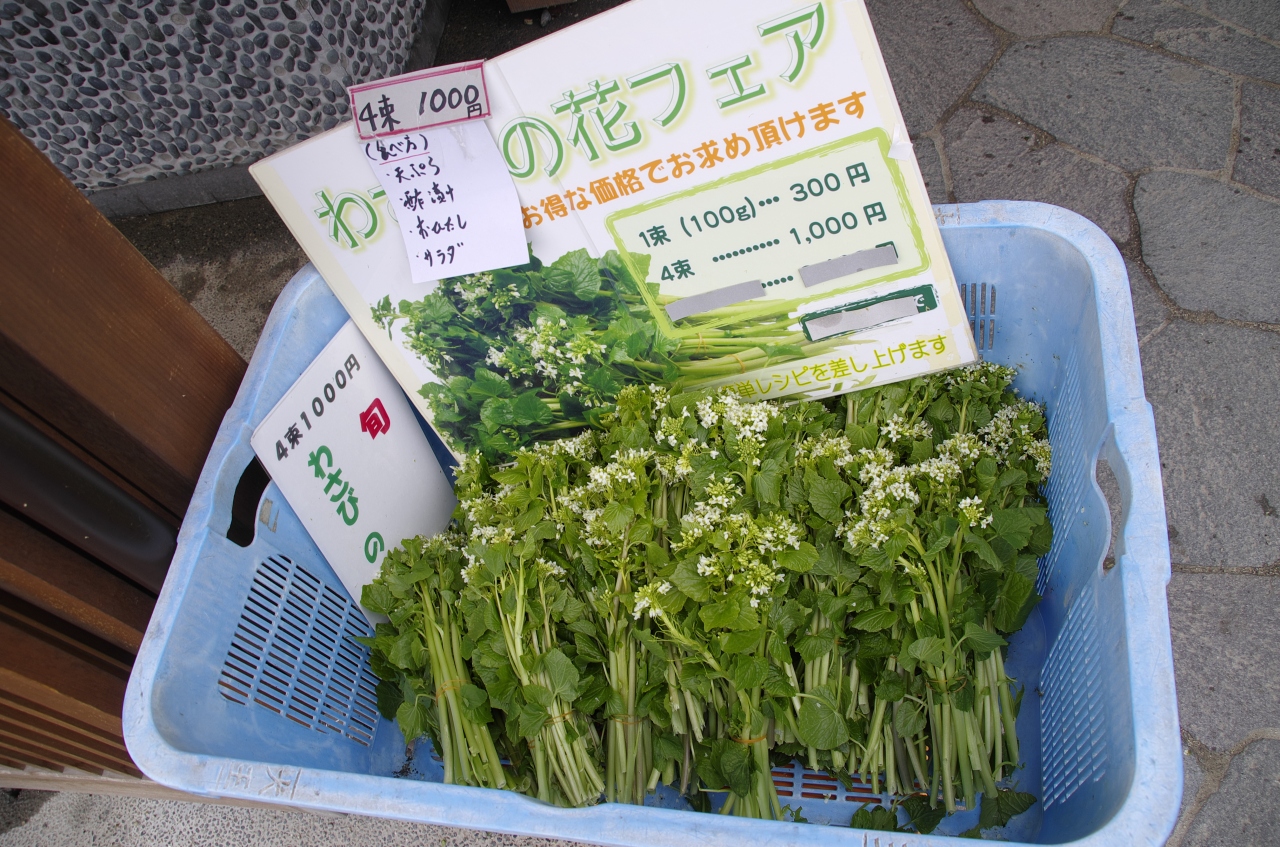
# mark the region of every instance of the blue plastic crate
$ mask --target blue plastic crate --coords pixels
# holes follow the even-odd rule
[[[514,793],[445,785],[425,743],[409,761],[397,726],[378,717],[366,650],[347,638],[369,628],[273,483],[257,502],[254,539],[244,548],[227,539],[236,487],[252,458],[249,434],[347,318],[318,273],[308,266],[287,285],[271,315],[238,395],[222,424],[183,524],[175,557],[129,681],[124,711],[124,737],[138,767],[160,783],[192,793],[631,847],[688,844],[733,846],[767,841],[772,845],[940,844],[972,824],[977,810],[956,814],[932,836],[874,834],[839,827],[752,821],[676,810],[669,795],[644,808],[609,804],[574,811],[550,807]],[[1018,389],[1047,405],[1055,463],[1048,494],[1055,531],[1054,547],[1041,563],[1041,604],[1010,646],[1009,670],[1027,687],[1017,725],[1025,761],[1015,780],[1041,799],[1004,833],[1022,843],[1161,845],[1176,823],[1182,775],[1165,586],[1171,574],[1153,415],[1145,400],[1125,264],[1109,239],[1092,223],[1066,210],[1037,203],[993,202],[936,208],[936,214],[984,357],[1019,368]],[[799,767],[774,773],[783,798],[815,821],[846,823],[860,803],[876,799],[863,787],[851,791]],[[1109,463],[1122,493],[1120,526],[1113,539],[1110,511],[1093,474],[1099,458]]]

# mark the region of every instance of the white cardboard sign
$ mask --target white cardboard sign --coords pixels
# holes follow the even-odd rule
[[[438,533],[447,526],[457,500],[402,390],[354,323],[348,321],[256,429],[250,441],[255,452],[350,594],[359,603],[362,587],[376,577],[386,550],[398,547],[403,539]],[[379,619],[365,610],[371,620]]]
[[[499,151],[482,121],[419,131],[362,143],[362,148],[395,212],[409,259],[412,282],[419,283],[524,263],[528,256],[518,196]]]

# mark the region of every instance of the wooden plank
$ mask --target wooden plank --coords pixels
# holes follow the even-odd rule
[[[110,748],[127,753],[122,735],[109,732],[4,690],[0,690],[0,708],[11,712],[24,714],[45,720],[67,731],[77,733],[94,739]]]
[[[118,769],[136,767],[127,752],[114,745],[100,741],[88,735],[72,731],[41,717],[0,707],[0,727],[11,732],[26,733],[18,737],[29,737],[33,740],[46,739],[64,745],[67,749],[76,750],[92,755]]]
[[[9,593],[0,591],[0,621],[5,621],[26,631],[122,679],[127,680],[134,658],[132,654],[69,623]]]
[[[15,517],[0,509],[0,588],[131,653],[138,650],[154,604],[154,598],[67,546],[47,536]]]
[[[26,761],[31,761],[39,759],[51,762],[63,767],[73,767],[99,774],[106,769],[67,753],[60,751],[50,751],[20,740],[16,740],[6,736],[0,736],[0,752],[7,752],[10,756]]]
[[[0,755],[0,768],[12,768],[22,770],[23,768],[23,764],[14,759],[10,759],[3,755]]]
[[[6,282],[0,287],[0,387],[121,476],[129,479],[175,514],[182,515],[222,417],[233,399],[246,363],[50,162],[8,122],[0,121],[0,213],[8,223],[0,231],[0,265]]]
[[[181,517],[168,510],[164,505],[150,496],[131,481],[103,463],[70,438],[5,391],[0,390],[0,404],[30,425],[132,497],[163,521],[178,529],[181,523]]]
[[[22,770],[31,765],[56,771],[60,771],[60,766],[46,760],[38,759],[33,757],[29,758],[5,751],[0,752],[0,765],[17,769]],[[7,787],[20,788],[25,786],[15,786],[6,786]],[[26,758],[28,761],[21,761]]]
[[[27,731],[22,727],[0,720],[0,741],[24,745],[28,748],[43,752],[45,756],[66,756],[88,763],[91,767],[122,772],[137,772],[131,761],[123,762],[82,748],[61,739]]]
[[[101,665],[67,649],[66,645],[39,637],[26,628],[21,628],[8,619],[0,618],[0,643],[5,646],[0,652],[0,688],[34,703],[69,716],[117,736],[122,736],[121,714],[127,678],[104,669]]]

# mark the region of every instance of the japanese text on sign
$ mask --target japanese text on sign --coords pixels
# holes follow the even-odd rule
[[[662,184],[689,177],[704,170],[804,138],[807,132],[824,133],[843,122],[847,127],[834,129],[832,138],[859,125],[865,114],[863,102],[866,92],[854,90],[847,95],[819,102],[805,112],[794,110],[791,116],[781,115],[732,131],[730,135],[709,138],[689,151],[675,152],[632,167],[622,167],[613,174],[595,178],[586,186],[571,187],[562,194],[552,194],[522,209],[524,225],[527,229],[568,216],[570,210],[582,211],[594,203],[603,204],[634,195],[650,186],[662,186],[660,190],[673,188],[680,183]]]
[[[698,70],[680,61],[666,62],[612,79],[597,79],[564,92],[561,98],[549,104],[553,120],[531,114],[512,119],[500,131],[500,147],[511,173],[518,179],[528,178],[541,168],[548,176],[557,176],[565,163],[567,153],[572,149],[592,163],[606,156],[642,147],[649,121],[663,131],[674,125],[694,98],[690,93],[696,80],[707,87],[718,110],[730,109],[768,95],[773,76],[795,85],[820,49],[828,29],[825,3],[818,2],[756,24],[755,31],[762,45],[785,40],[790,55],[785,68],[762,68],[752,52]],[[669,92],[664,106],[656,113],[643,114],[629,102],[638,93],[651,90]]]
[[[516,191],[482,122],[451,127],[419,131],[361,142],[364,155],[375,171],[397,219],[408,254],[413,283],[417,283],[525,263],[528,258]]]
[[[660,322],[670,320],[674,332],[697,331],[698,316],[719,307],[758,301],[761,308],[776,308],[781,301],[802,303],[918,273],[929,264],[920,229],[908,201],[896,163],[886,155],[889,142],[883,130],[876,129],[685,191],[627,209],[609,217],[605,223],[625,259],[635,253],[651,257],[649,280],[659,283],[661,296],[687,298],[688,303],[650,304]]]
[[[455,502],[447,480],[401,388],[353,321],[347,322],[255,428],[250,443],[272,480],[345,587],[358,598],[362,587],[373,577],[388,547],[403,538],[438,532],[446,526]]]
[[[352,113],[355,117],[358,134],[364,139],[392,136],[421,129],[489,117],[490,109],[484,80],[482,60],[439,67],[354,86],[349,89]]]

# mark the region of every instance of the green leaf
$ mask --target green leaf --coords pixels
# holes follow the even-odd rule
[[[945,657],[945,642],[941,638],[930,636],[913,641],[909,649],[908,653],[919,662],[935,666],[941,666]]]
[[[787,599],[773,615],[773,622],[777,629],[784,637],[804,625],[808,618],[807,609],[794,599]]]
[[[730,596],[718,602],[702,606],[699,611],[699,616],[704,625],[708,629],[727,628],[733,626],[737,622],[740,612],[739,603],[736,597]]]
[[[994,616],[993,621],[997,629],[1003,632],[1014,632],[1021,626],[1020,614],[1024,605],[1034,592],[1034,583],[1018,571],[1012,571],[1006,574],[997,594],[993,609]]]
[[[975,464],[974,468],[980,490],[988,491],[994,487],[997,477],[998,466],[994,458],[987,456],[981,459]]]
[[[465,684],[460,690],[460,696],[463,715],[471,722],[482,725],[492,722],[493,717],[489,704],[489,699],[485,690],[473,684]]]
[[[773,697],[789,698],[797,694],[796,689],[784,672],[774,665],[770,663],[763,685],[765,693]]]
[[[889,702],[895,702],[903,699],[906,695],[906,689],[903,680],[895,673],[887,671],[875,687],[875,695],[877,699]]]
[[[752,480],[752,492],[760,503],[776,507],[780,505],[780,499],[781,483],[783,478],[779,462],[771,457],[762,461]]]
[[[807,541],[801,543],[799,549],[793,550],[785,550],[779,553],[777,557],[778,564],[784,568],[799,573],[806,573],[811,570],[818,559],[818,552],[814,546]]]
[[[474,373],[472,381],[467,390],[471,397],[477,400],[484,398],[504,398],[512,396],[512,390],[506,379],[494,372],[484,368],[477,368]]]
[[[376,700],[379,713],[386,719],[395,719],[400,706],[404,701],[402,689],[396,683],[385,680],[380,680],[376,688]]]
[[[762,686],[766,678],[769,665],[767,658],[747,655],[739,655],[734,663],[731,676],[734,687],[739,691],[745,692]]]
[[[969,649],[977,654],[987,654],[1007,644],[1004,638],[971,621],[966,622],[964,632],[965,641]]]
[[[835,635],[832,629],[828,628],[816,634],[806,634],[795,641],[794,648],[805,662],[812,662],[825,655],[832,650],[835,644]]]
[[[621,535],[636,514],[631,506],[614,501],[608,504],[604,509],[602,516],[605,523],[609,530],[616,535]]]
[[[513,425],[515,418],[511,402],[505,399],[491,398],[484,402],[480,411],[480,418],[482,422],[491,432],[503,427]]]
[[[980,559],[997,570],[1003,569],[1003,562],[984,538],[971,532],[966,532],[964,536],[964,550],[977,553]]]
[[[1009,468],[999,475],[996,485],[996,489],[999,490],[1015,485],[1025,484],[1028,479],[1026,473],[1022,470],[1018,468]]]
[[[1027,545],[1031,538],[1032,520],[1026,509],[1015,508],[996,510],[992,512],[992,527],[997,534],[1007,540],[1014,549],[1018,550]]]
[[[931,440],[927,439],[921,439],[913,442],[909,460],[910,464],[918,464],[932,457],[934,453],[933,444]]]
[[[849,599],[847,595],[838,596],[827,593],[818,593],[815,598],[815,603],[828,620],[835,621],[842,619]]]
[[[752,785],[751,760],[751,750],[749,745],[741,744],[734,741],[728,741],[722,751],[719,763],[719,769],[725,778],[731,790],[740,796],[745,796],[751,793]]]
[[[696,561],[692,559],[685,559],[678,563],[676,568],[670,579],[677,589],[695,602],[707,602],[710,598],[710,590],[706,578],[697,573]]]
[[[525,684],[521,689],[526,701],[539,707],[545,712],[552,706],[553,696],[552,692],[546,687],[536,683]]]
[[[653,739],[653,756],[655,764],[682,758],[684,749],[681,741],[675,736],[664,733],[655,733]]]
[[[751,630],[732,632],[724,635],[721,648],[724,653],[731,654],[744,652],[754,648],[764,633],[765,629],[755,629]]]
[[[396,711],[396,719],[407,743],[425,734],[429,723],[429,716],[425,707],[416,701],[403,701]]]
[[[379,581],[363,586],[361,594],[361,605],[369,611],[385,615],[389,613],[394,605],[395,600],[388,586]]]
[[[557,289],[570,291],[580,300],[591,300],[599,293],[602,281],[596,260],[592,259],[585,249],[578,249],[564,255],[543,270],[543,277]]]
[[[940,804],[936,807],[931,807],[927,798],[919,793],[905,798],[900,805],[908,815],[911,825],[921,834],[929,834],[934,830],[946,815],[945,805]]]
[[[807,696],[803,701],[798,718],[797,727],[801,739],[806,745],[822,750],[833,749],[847,742],[849,737],[847,725],[843,716],[821,700]]]
[[[519,711],[519,731],[522,738],[531,740],[535,739],[550,717],[545,707],[541,707],[527,702]]]
[[[1027,549],[1029,553],[1038,557],[1047,554],[1051,548],[1053,536],[1053,530],[1051,524],[1047,521],[1043,521],[1033,531]]]
[[[394,641],[388,654],[388,660],[401,669],[411,670],[425,666],[426,651],[416,631],[410,630],[405,632]]]
[[[574,637],[574,641],[578,656],[587,661],[604,663],[607,660],[596,644],[595,640],[582,632],[575,632]]]
[[[540,398],[537,391],[527,391],[519,396],[514,402],[512,407],[515,424],[523,426],[535,425],[544,425],[550,423],[553,417],[551,410]]]
[[[600,395],[606,397],[614,397],[621,389],[622,385],[611,369],[606,367],[598,367],[590,371],[584,381]]]
[[[999,789],[995,798],[983,795],[978,825],[973,829],[980,830],[1006,826],[1012,817],[1027,810],[1035,803],[1036,799],[1033,795],[1009,789]]]
[[[911,739],[923,730],[926,724],[926,716],[922,705],[914,702],[907,702],[896,708],[894,716],[894,727],[898,735],[904,739]]]
[[[819,477],[812,480],[808,487],[809,503],[815,513],[830,523],[837,524],[843,520],[845,515],[843,506],[844,500],[850,495],[850,488],[844,483]]]
[[[577,695],[579,690],[580,676],[579,672],[570,659],[569,660],[559,648],[553,648],[542,657],[543,668],[550,679],[552,694],[561,700],[562,705],[567,707]]]
[[[494,480],[504,485],[517,486],[525,485],[529,480],[528,474],[525,470],[518,468],[513,468],[494,472],[491,475]]]
[[[886,606],[882,606],[858,614],[851,622],[853,628],[869,632],[876,632],[887,629],[893,625],[899,618],[898,613]]]
[[[880,806],[873,806],[865,805],[853,813],[850,824],[850,828],[878,831],[899,832],[896,813],[893,809]]]
[[[934,420],[942,422],[949,422],[955,418],[955,410],[948,398],[944,396],[936,400],[931,404],[926,413],[928,417]]]
[[[1006,825],[1013,817],[1026,811],[1035,803],[1037,798],[1032,794],[1009,789],[1003,789],[998,791],[997,799],[1000,812],[1001,821],[1000,826]]]

